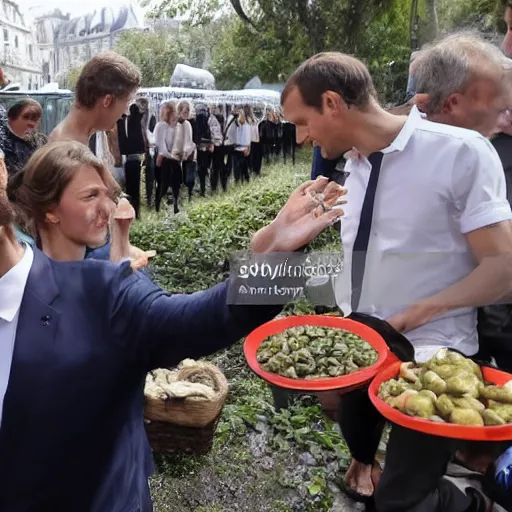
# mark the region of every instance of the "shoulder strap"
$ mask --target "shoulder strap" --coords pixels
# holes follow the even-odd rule
[[[376,190],[380,172],[383,156],[381,152],[371,153],[368,159],[372,167],[368,184],[363,203],[357,235],[354,243],[352,255],[352,310],[357,311],[361,294],[368,246],[370,237]]]
[[[228,123],[223,133],[223,143],[225,142],[226,138],[227,132],[232,123],[235,121],[235,117],[232,116],[230,121]]]

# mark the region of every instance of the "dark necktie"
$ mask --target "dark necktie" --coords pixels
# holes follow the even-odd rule
[[[370,155],[368,159],[372,167],[363,203],[357,235],[354,243],[352,257],[352,294],[351,306],[353,311],[357,311],[361,295],[366,259],[366,255],[368,247],[371,229],[376,190],[383,157],[383,153],[379,152],[375,152]]]

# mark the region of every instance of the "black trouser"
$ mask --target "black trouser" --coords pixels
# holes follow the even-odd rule
[[[234,178],[236,183],[241,181],[245,181],[249,182],[250,181],[248,165],[248,157],[244,155],[242,151],[235,150],[233,155],[234,167]]]
[[[385,469],[375,492],[375,507],[378,512],[475,512],[471,500],[450,483],[442,479],[448,464],[457,450],[458,442],[453,440],[425,434],[393,425],[386,453]],[[373,464],[385,423],[384,419],[373,406],[368,396],[367,389],[355,391],[341,396],[338,417],[343,436],[354,459],[365,464]]]
[[[191,200],[195,183],[196,162],[189,160],[183,162],[182,166],[183,168],[183,179],[188,189],[189,202]]]
[[[292,162],[294,166],[295,164],[296,150],[296,146],[294,141],[291,141],[287,139],[283,139],[283,157],[285,165],[287,163],[286,162],[288,154],[290,154],[292,158]]]
[[[229,178],[233,172],[234,166],[234,155],[235,151],[233,145],[227,145],[229,146],[224,146],[225,164],[225,171],[226,183]],[[221,178],[222,180],[222,175]]]
[[[224,146],[216,146],[213,153],[212,158],[212,165],[210,177],[210,184],[212,192],[216,192],[218,187],[219,177],[221,180],[221,184],[224,191],[227,191],[227,186],[226,167],[224,163],[225,151]]]
[[[258,176],[260,175],[262,163],[262,147],[261,143],[253,142],[251,144],[251,151],[249,156],[251,163],[251,169],[254,174]]]
[[[171,183],[171,162],[168,158],[163,158],[161,166],[155,168],[155,176],[157,185],[156,189],[155,204],[155,208],[157,212],[159,212],[162,199],[166,195]]]
[[[145,154],[145,176],[146,198],[147,205],[150,209],[152,202],[153,192],[155,181],[155,163],[153,158],[149,152]]]
[[[140,215],[140,191],[141,169],[141,163],[140,159],[126,160],[125,168],[126,192],[135,211],[136,217],[138,219]]]
[[[198,150],[197,155],[197,165],[200,184],[200,190],[201,196],[205,197],[206,185],[206,178],[212,162],[212,152],[205,150],[207,151]]]
[[[263,147],[263,154],[265,158],[266,164],[269,165],[271,160],[271,157],[273,153],[273,143],[267,141],[262,143]]]
[[[464,494],[451,483],[442,478],[457,448],[457,441],[421,433],[395,425],[393,425],[388,444],[385,465],[385,469],[375,492],[375,508],[379,512],[478,512],[478,508],[472,497]]]
[[[178,213],[179,209],[178,205],[179,201],[180,191],[182,183],[182,169],[186,166],[177,160],[169,159],[170,165],[170,184],[172,191],[174,206],[174,213]]]

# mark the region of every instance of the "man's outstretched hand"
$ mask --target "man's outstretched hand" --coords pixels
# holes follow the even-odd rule
[[[251,245],[251,251],[255,253],[280,252],[293,252],[309,243],[325,229],[335,223],[344,213],[341,206],[347,202],[343,197],[347,193],[346,189],[322,176],[313,181],[309,181],[299,186],[292,194],[273,222],[256,233],[253,238]]]

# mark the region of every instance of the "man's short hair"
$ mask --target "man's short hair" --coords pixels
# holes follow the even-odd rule
[[[356,58],[339,52],[324,52],[316,55],[304,62],[292,75],[287,82],[281,96],[282,105],[293,88],[297,87],[305,104],[318,109],[322,109],[322,95],[327,91],[332,91],[338,94],[348,106],[354,106],[358,108],[366,107],[372,98],[376,98],[376,92],[372,78],[366,66]]]
[[[510,67],[510,63],[498,48],[474,33],[463,32],[450,35],[423,48],[414,69],[416,92],[428,94],[429,100],[426,113],[430,115],[439,113],[446,99],[452,94],[458,92],[464,92],[474,77],[480,75],[494,71],[505,71]]]
[[[139,88],[141,84],[141,74],[138,68],[132,62],[116,53],[111,51],[100,53],[87,62],[83,68],[78,78],[75,90],[76,101],[79,106],[89,109],[93,108],[97,102],[107,95],[111,95],[115,98],[125,98]]]

